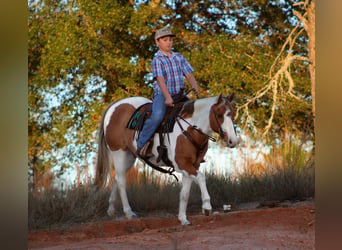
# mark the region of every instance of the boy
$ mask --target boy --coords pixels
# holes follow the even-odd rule
[[[194,90],[197,96],[199,96],[199,90],[197,86],[196,81],[192,73],[193,69],[189,63],[184,57],[183,55],[171,51],[172,47],[174,34],[166,27],[158,30],[155,34],[155,41],[160,50],[155,55],[152,62],[152,68],[153,78],[158,81],[154,85],[152,113],[150,118],[146,120],[137,142],[137,148],[136,155],[143,157],[150,157],[150,155],[144,155],[142,151],[148,151],[146,150],[142,150],[146,143],[152,136],[164,118],[167,106],[172,107],[174,106],[172,96],[180,92],[185,88],[184,75]]]

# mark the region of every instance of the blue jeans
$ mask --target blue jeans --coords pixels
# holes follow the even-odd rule
[[[154,96],[152,107],[152,113],[150,117],[146,120],[137,142],[137,146],[141,148],[145,145],[147,141],[151,138],[164,118],[166,111],[167,107],[165,104],[165,98],[163,94],[162,93]]]

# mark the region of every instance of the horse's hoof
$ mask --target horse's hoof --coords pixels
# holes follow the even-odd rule
[[[111,209],[108,209],[107,212],[108,216],[113,217],[115,217],[115,210]]]
[[[188,220],[183,221],[181,222],[182,226],[192,225],[191,224]]]
[[[129,219],[134,219],[138,218],[138,216],[134,214],[135,215],[130,216]]]
[[[134,219],[138,217],[134,212],[130,212],[130,213],[125,216],[129,219],[129,220]]]
[[[208,216],[212,215],[212,210],[204,209],[202,209],[202,213],[206,216]]]

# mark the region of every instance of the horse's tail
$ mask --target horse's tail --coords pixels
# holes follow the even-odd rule
[[[107,148],[104,131],[104,119],[107,112],[109,108],[113,104],[109,105],[103,113],[102,116],[98,131],[98,150],[96,168],[95,182],[95,186],[98,188],[102,188],[106,186],[107,184],[108,179],[110,171],[111,163],[111,161],[109,153],[109,149]]]

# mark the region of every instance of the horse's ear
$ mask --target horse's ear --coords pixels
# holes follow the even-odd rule
[[[234,100],[235,96],[235,95],[233,92],[232,94],[228,96],[228,101],[231,102]]]
[[[217,103],[221,103],[222,101],[222,97],[223,99],[222,94],[220,94],[217,99]]]

